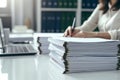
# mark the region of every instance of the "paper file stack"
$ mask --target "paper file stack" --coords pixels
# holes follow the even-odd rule
[[[118,48],[119,48],[118,55],[118,69],[120,69],[120,45],[119,43]]]
[[[40,54],[49,54],[50,51],[48,50],[49,42],[48,43],[48,38],[56,36],[59,37],[57,36],[62,36],[64,34],[60,33],[40,33],[38,34],[33,34],[35,35],[34,42],[35,40],[34,44],[38,45],[37,46]],[[36,42],[37,42],[38,43],[36,43]]]
[[[55,37],[53,38],[49,38],[48,40],[50,43],[49,47],[50,53],[51,60],[50,58],[51,65],[52,64],[59,68],[62,74],[63,73],[81,72],[96,71],[101,71],[114,70],[118,69],[119,65],[118,67],[118,52],[119,48],[117,47],[120,42],[116,40],[109,40],[98,38],[77,38],[59,37]]]
[[[42,55],[42,53],[46,54],[50,52],[48,49],[49,44],[48,39],[48,37],[38,37],[38,42],[39,44],[38,49]]]

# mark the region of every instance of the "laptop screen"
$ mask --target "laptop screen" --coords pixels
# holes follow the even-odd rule
[[[2,19],[0,19],[0,35],[1,43],[3,51],[4,53],[5,45],[5,39],[4,32],[3,28]]]

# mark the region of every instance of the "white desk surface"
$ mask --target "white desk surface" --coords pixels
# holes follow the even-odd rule
[[[49,63],[49,59],[48,55],[36,55],[32,56],[20,56],[14,57],[16,56],[12,57],[0,57],[0,80],[120,80],[120,71],[109,71],[93,72],[78,73],[66,74],[62,74],[58,72],[57,71],[56,69],[52,71],[50,71]]]
[[[52,69],[51,71],[51,68],[49,64],[49,56],[47,55],[35,55],[33,56],[21,56],[5,57],[0,57],[0,80],[120,80],[120,71],[109,71],[93,72],[78,73],[66,74],[62,74],[58,72],[57,72],[57,68],[55,67],[56,69]],[[35,38],[36,40],[38,36],[42,36],[40,34],[36,34],[36,38]],[[53,35],[52,33],[51,35]],[[35,39],[34,41],[36,41]]]

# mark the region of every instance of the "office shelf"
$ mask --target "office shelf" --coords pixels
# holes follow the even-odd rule
[[[48,17],[52,14],[53,19],[54,19],[56,18],[56,15],[59,15],[61,16],[61,18],[64,16],[69,16],[69,13],[74,15],[72,16],[68,17],[68,18],[72,19],[73,17],[74,16],[76,16],[76,26],[80,26],[83,22],[84,21],[90,16],[87,15],[90,15],[93,11],[95,7],[88,7],[87,6],[83,8],[83,5],[90,5],[92,1],[93,2],[94,1],[94,6],[96,5],[97,0],[82,0],[77,0],[77,4],[76,5],[78,6],[74,7],[76,6],[72,7],[60,7],[56,6],[58,7],[50,6],[44,6],[44,8],[42,2],[44,1],[48,1],[48,4],[50,4],[51,6],[52,2],[49,2],[52,1],[56,1],[54,2],[61,1],[67,1],[65,0],[51,0],[49,1],[49,0],[37,0],[36,4],[37,8],[36,14],[37,16],[36,15],[37,27],[37,32],[47,32],[47,31],[42,31],[43,27],[44,28],[44,24],[47,24],[48,24],[46,29],[49,29],[47,28],[51,29],[56,26],[57,28],[56,24],[54,24],[56,25],[52,24],[56,22],[56,20],[52,21],[51,19],[49,22],[45,21],[43,21],[43,18],[46,18],[46,16]],[[60,31],[56,30],[56,31],[54,30],[50,30],[52,31],[48,30],[48,33],[49,32],[64,32],[65,27],[64,29]],[[62,20],[61,23],[59,21],[58,23],[61,24],[62,27],[60,28],[63,28],[63,24],[66,24],[66,28],[68,25],[68,23],[64,23]],[[68,21],[70,25],[72,24],[71,21],[72,20]],[[44,4],[47,4],[47,2],[44,2]],[[83,16],[84,12],[86,15]],[[75,0],[71,0],[69,1],[73,1]],[[57,16],[59,19],[60,17],[58,16]],[[43,22],[47,22],[45,23],[43,24]],[[59,3],[54,3],[57,4]],[[68,3],[71,4],[73,3]],[[70,0],[66,0],[68,1]],[[66,2],[65,4],[67,4]]]
[[[65,12],[69,11],[67,12],[72,11],[77,11],[77,9],[75,8],[68,8],[70,9],[66,8],[41,8],[41,11],[67,11]]]
[[[90,12],[94,11],[94,9],[82,9],[82,11]]]

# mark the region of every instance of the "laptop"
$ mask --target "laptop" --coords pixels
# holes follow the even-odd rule
[[[37,50],[35,50],[34,46],[31,44],[12,44],[8,43],[7,45],[5,35],[3,28],[2,21],[0,18],[0,38],[1,42],[1,46],[0,50],[1,48],[0,56],[11,56],[24,55],[33,55],[37,54]]]

